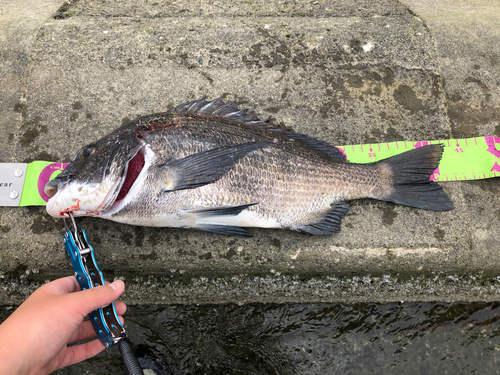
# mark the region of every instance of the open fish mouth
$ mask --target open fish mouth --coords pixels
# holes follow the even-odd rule
[[[74,181],[72,177],[64,175],[59,176],[48,182],[44,188],[44,192],[51,197],[47,204],[47,212],[53,216],[62,217],[68,217],[67,213],[71,212],[76,216],[98,216],[106,212],[117,205],[121,205],[144,168],[145,162],[145,155],[143,147],[139,147],[132,158],[125,164],[119,177],[114,182],[112,176],[104,176],[102,182],[92,189],[90,183]]]

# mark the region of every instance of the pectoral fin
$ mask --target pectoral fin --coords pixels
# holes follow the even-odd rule
[[[212,183],[218,180],[241,158],[250,152],[260,149],[269,145],[267,142],[251,142],[243,144],[223,147],[198,153],[173,161],[162,166],[167,174],[164,191],[169,191],[186,189],[190,189]]]
[[[220,224],[212,223],[209,221],[219,218],[235,216],[239,215],[244,210],[259,203],[249,203],[251,204],[231,205],[199,208],[195,209],[185,210],[185,213],[196,218],[197,222],[192,228],[204,231],[247,238],[252,237],[252,235],[240,227],[227,224]],[[208,223],[203,221],[208,220]]]

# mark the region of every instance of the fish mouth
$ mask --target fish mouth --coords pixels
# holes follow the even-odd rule
[[[57,192],[60,189],[58,188],[60,180],[56,178],[54,178],[47,183],[44,188],[44,193],[50,197],[52,198]]]
[[[47,183],[44,187],[44,193],[50,197],[51,198],[60,190],[64,189],[65,186],[73,179],[73,175],[68,175],[60,174],[54,178]]]
[[[128,162],[124,168],[122,175],[124,178],[122,176],[122,183],[119,189],[115,199],[111,202],[111,207],[115,206],[123,200],[127,195],[145,166],[145,155],[144,148],[140,147],[136,153]]]

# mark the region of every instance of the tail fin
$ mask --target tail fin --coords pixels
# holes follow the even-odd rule
[[[430,145],[414,149],[379,162],[391,166],[393,177],[393,192],[381,200],[391,201],[396,203],[418,208],[436,211],[446,211],[454,209],[453,204],[440,185],[435,182],[429,180],[430,176],[438,166],[440,160],[443,152],[444,146],[439,144],[435,145]]]

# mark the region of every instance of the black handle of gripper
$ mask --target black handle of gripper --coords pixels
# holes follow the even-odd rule
[[[144,375],[143,370],[136,357],[129,339],[124,337],[119,342],[117,345],[128,373],[130,375]]]

